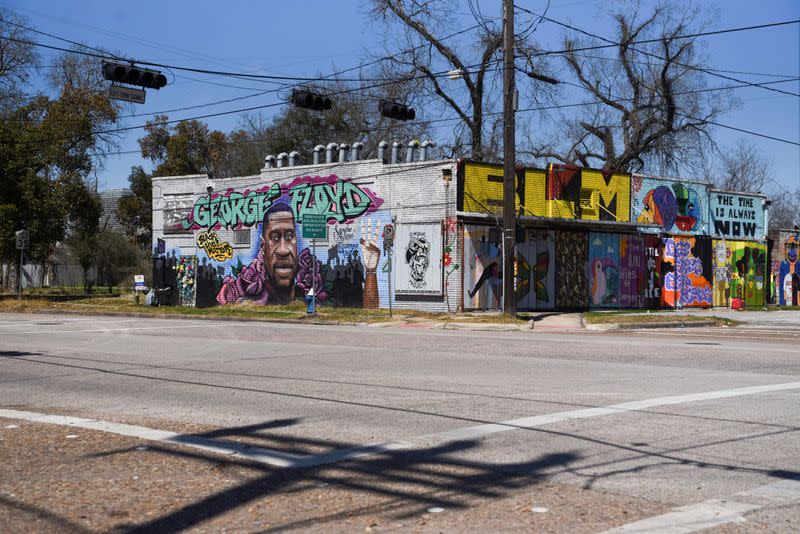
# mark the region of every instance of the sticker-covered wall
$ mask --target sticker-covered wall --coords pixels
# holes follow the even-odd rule
[[[390,166],[374,160],[293,168],[265,169],[260,176],[219,179],[212,185],[205,176],[156,178],[154,192],[154,217],[154,241],[163,243],[164,256],[177,265],[193,265],[194,303],[199,306],[250,303],[263,305],[282,304],[305,297],[314,287],[319,305],[375,308],[388,306],[390,297],[395,306],[442,310],[458,302],[458,293],[442,294],[442,227],[447,214],[448,181],[443,180],[443,167],[452,172],[451,162],[419,162]],[[393,265],[401,270],[404,283],[390,294],[388,257],[383,237],[384,227],[395,222],[404,242],[395,244]],[[322,236],[314,240],[303,237],[304,220],[324,220]],[[414,302],[414,294],[440,297]],[[450,254],[458,261],[458,252]]]

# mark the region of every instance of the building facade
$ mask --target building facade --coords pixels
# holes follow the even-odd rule
[[[267,167],[257,176],[218,179],[212,184],[205,175],[154,178],[154,244],[156,248],[155,287],[172,288],[171,302],[202,306],[250,303],[268,305],[303,298],[313,287],[321,305],[378,308],[394,307],[436,311],[503,309],[503,256],[502,241],[503,166],[471,161],[413,161],[387,164],[383,159],[346,161],[342,155],[339,162],[300,166]],[[674,308],[764,304],[769,285],[766,236],[768,201],[761,195],[715,190],[706,183],[552,164],[546,169],[517,167],[515,204],[517,215],[514,298],[519,310],[564,310],[594,308]],[[321,217],[326,225],[325,237],[313,240],[303,237],[303,221]],[[394,228],[394,246],[388,246],[383,233],[388,224]]]

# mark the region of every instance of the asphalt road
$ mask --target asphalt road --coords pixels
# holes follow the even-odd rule
[[[396,451],[416,451],[428,464],[483,471],[480,485],[460,481],[474,496],[472,508],[500,497],[494,492],[481,493],[476,487],[500,489],[504,472],[536,472],[516,490],[530,489],[543,481],[651,504],[654,511],[593,528],[597,533],[616,525],[618,532],[668,532],[677,525],[689,532],[709,527],[724,533],[754,527],[787,532],[800,531],[800,312],[772,312],[735,328],[650,330],[603,333],[447,331],[413,328],[349,327],[225,321],[0,314],[0,417],[27,417],[26,413],[62,414],[111,422],[148,422],[148,428],[182,425],[268,429],[252,459],[283,469],[349,465]],[[417,481],[417,493],[437,490],[436,482]],[[222,442],[208,440],[185,445],[215,448]]]

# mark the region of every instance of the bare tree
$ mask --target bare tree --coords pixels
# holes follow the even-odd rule
[[[727,93],[705,91],[703,76],[704,62],[697,51],[696,38],[681,36],[696,33],[697,12],[686,7],[660,3],[647,14],[640,13],[638,4],[629,12],[613,13],[617,31],[615,39],[593,38],[586,40],[566,39],[564,59],[580,90],[591,99],[591,103],[568,119],[562,139],[529,139],[530,145],[526,153],[536,158],[547,158],[584,166],[600,166],[616,170],[639,171],[646,167],[654,172],[677,173],[683,167],[697,164],[713,141],[709,134],[710,123],[733,104]],[[615,57],[603,56],[601,51],[585,49],[614,43]]]
[[[773,162],[762,155],[761,151],[749,141],[740,139],[734,147],[719,151],[719,155],[721,171],[719,179],[713,180],[716,187],[727,190],[736,191],[761,192],[773,181]]]
[[[0,7],[0,60],[0,106],[5,107],[10,104],[12,100],[19,98],[22,93],[22,87],[26,85],[38,65],[38,56],[32,46],[16,40],[31,41],[30,36],[23,26],[25,21],[8,9]]]
[[[502,135],[500,105],[502,74],[502,54],[503,38],[501,25],[476,14],[477,26],[459,33],[465,34],[458,39],[452,39],[452,16],[455,6],[452,2],[429,0],[372,0],[373,12],[386,28],[386,50],[391,51],[384,76],[418,81],[419,90],[414,94],[414,99],[427,107],[427,116],[438,116],[447,111],[455,112],[457,119],[451,150],[453,156],[468,156],[478,160],[499,157]],[[548,68],[536,53],[537,49],[523,31],[517,35],[516,50],[527,51],[536,71],[543,72]]]

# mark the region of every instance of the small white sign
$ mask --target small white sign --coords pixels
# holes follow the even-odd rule
[[[111,85],[109,88],[109,97],[113,99],[121,100],[135,103],[144,104],[146,94],[145,90],[143,90],[115,85]]]
[[[145,283],[144,275],[134,275],[134,280],[136,289],[137,288],[143,288]]]

